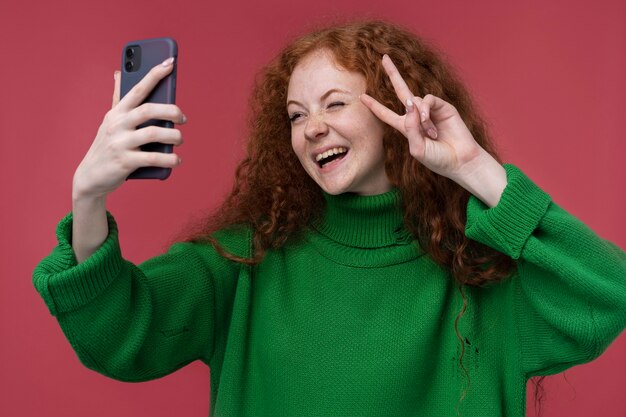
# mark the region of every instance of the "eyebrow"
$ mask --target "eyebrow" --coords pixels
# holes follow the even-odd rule
[[[329,96],[334,93],[339,93],[350,94],[350,92],[349,91],[337,88],[333,88],[324,93],[320,98],[320,100],[324,100],[325,99]],[[287,102],[287,106],[289,106],[289,104],[294,104],[298,105],[303,106],[301,103],[295,100],[290,100]]]

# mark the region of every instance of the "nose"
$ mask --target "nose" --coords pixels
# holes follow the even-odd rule
[[[318,114],[314,114],[316,115],[311,115],[307,121],[305,128],[305,135],[308,140],[316,140],[321,138],[325,136],[328,132],[328,126],[323,119],[322,115]]]

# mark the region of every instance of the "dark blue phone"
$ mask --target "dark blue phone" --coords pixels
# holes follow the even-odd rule
[[[122,69],[120,97],[122,97],[127,93],[154,67],[170,57],[175,58],[173,71],[165,78],[158,83],[144,102],[175,104],[176,79],[178,56],[178,49],[176,41],[171,38],[155,38],[128,42],[124,47],[122,53]],[[156,179],[165,180],[171,173],[171,168],[151,167],[141,167],[130,174],[126,179]],[[140,147],[144,151],[173,153],[173,145],[158,143],[150,143]],[[151,125],[173,128],[173,123],[169,121],[151,119],[136,128],[139,129]]]

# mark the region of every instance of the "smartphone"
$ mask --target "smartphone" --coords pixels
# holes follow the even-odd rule
[[[155,38],[128,42],[122,50],[121,83],[120,98],[126,94],[154,67],[170,57],[174,57],[174,67],[171,73],[157,84],[144,102],[175,104],[177,63],[178,59],[178,49],[176,41],[171,38]],[[165,180],[171,173],[171,168],[151,167],[141,167],[130,174],[126,179],[156,179]],[[142,151],[173,153],[173,145],[158,143],[150,143],[140,147]],[[173,122],[153,119],[138,126],[137,129],[152,125],[169,128],[173,128]]]

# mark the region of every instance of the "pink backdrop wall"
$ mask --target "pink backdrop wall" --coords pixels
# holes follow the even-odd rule
[[[208,416],[209,369],[197,363],[161,380],[140,384],[120,383],[83,368],[31,285],[31,270],[55,245],[54,224],[70,209],[72,173],[88,148],[109,105],[121,46],[130,39],[160,36],[174,36],[180,45],[178,102],[190,120],[183,129],[186,144],[179,150],[184,162],[167,182],[130,182],[110,198],[109,206],[120,224],[122,249],[129,260],[140,261],[160,253],[188,218],[216,205],[229,189],[234,167],[241,154],[247,98],[255,72],[289,39],[314,23],[345,17],[372,17],[389,19],[410,27],[443,48],[473,91],[507,160],[521,167],[560,204],[606,238],[626,248],[624,136],[626,109],[626,2],[620,1],[582,2],[535,2],[534,6],[497,1],[446,2],[438,1],[273,1],[262,3],[192,1],[44,1],[32,2],[3,0],[0,15],[3,61],[0,67],[3,82],[0,94],[0,178],[2,182],[0,252],[0,416]],[[543,416],[625,416],[626,333],[596,361],[547,379]]]

